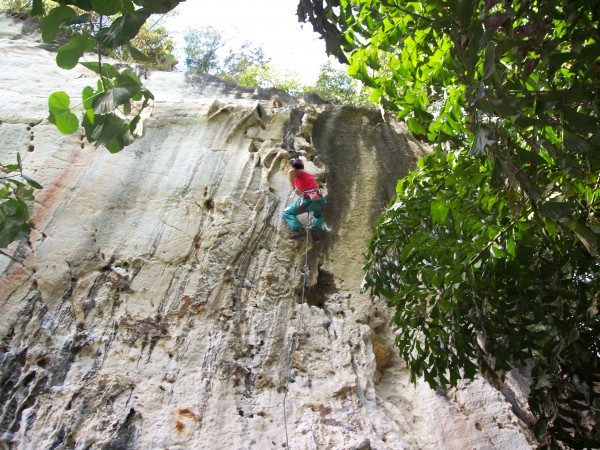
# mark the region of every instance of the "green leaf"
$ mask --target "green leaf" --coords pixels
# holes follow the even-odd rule
[[[165,14],[173,9],[180,3],[186,0],[134,0],[134,3],[147,9],[153,14]]]
[[[57,35],[61,24],[65,21],[77,15],[77,14],[74,10],[67,6],[62,5],[52,9],[41,21],[40,24],[42,31],[42,39],[45,43],[49,43],[53,42]]]
[[[43,189],[43,186],[31,178],[25,175],[22,175],[29,185],[37,189]]]
[[[23,240],[28,237],[30,230],[28,223],[30,215],[28,206],[23,199],[14,197],[7,200],[0,204],[0,248],[4,248],[16,240]]]
[[[123,139],[119,137],[116,137],[104,143],[104,145],[110,153],[117,153],[121,151],[125,146]]]
[[[540,205],[540,211],[546,216],[558,222],[566,222],[571,219],[576,209],[576,204],[572,202],[552,201],[548,201]]]
[[[110,64],[104,63],[100,66],[98,62],[81,62],[80,64],[98,74],[111,79],[118,77],[120,73],[114,66]]]
[[[468,154],[476,156],[483,156],[485,153],[485,149],[488,144],[493,143],[493,141],[487,138],[488,132],[487,128],[479,128],[476,133],[470,150]]]
[[[150,58],[145,54],[128,43],[125,47],[133,59],[137,61],[144,62],[151,62],[151,58]]]
[[[62,3],[71,4],[76,7],[83,10],[87,11],[91,11],[92,9],[92,0],[61,0]]]
[[[467,28],[471,21],[472,13],[474,9],[474,2],[471,0],[456,0],[457,9],[456,12],[461,25],[463,29]]]
[[[151,14],[151,12],[145,9],[141,9],[134,12],[124,14],[112,22],[111,27],[106,27],[99,30],[96,35],[96,40],[108,48],[116,48],[127,43],[137,35],[142,26]]]
[[[595,233],[585,225],[578,221],[574,221],[573,225],[573,230],[579,239],[583,244],[591,255],[595,257],[599,257],[598,249],[599,239],[599,235]]]
[[[115,86],[105,92],[101,93],[94,98],[92,102],[93,111],[97,114],[108,114],[115,110],[118,106],[123,104],[128,101],[141,90],[141,84],[138,79],[134,74],[126,72],[120,75],[116,80]]]
[[[4,219],[6,220],[0,221],[0,248],[5,248],[13,242],[19,240],[26,240],[28,237],[30,232],[30,228],[28,224],[22,221],[9,219]]]
[[[513,236],[510,236],[507,241],[506,248],[507,252],[510,256],[514,258],[516,255],[516,249],[515,240]]]
[[[79,25],[88,24],[90,21],[90,14],[86,13],[82,14],[79,14],[65,21],[64,25],[67,26],[71,27],[73,25]]]
[[[91,9],[99,14],[108,16],[116,14],[121,11],[121,0],[91,0]]]
[[[446,200],[436,200],[431,203],[430,211],[433,221],[440,224],[445,225],[447,221],[447,217],[450,210],[446,204]]]
[[[74,68],[83,54],[94,49],[95,44],[94,40],[88,35],[81,35],[74,38],[66,44],[62,45],[57,52],[56,61],[58,66],[68,70]]]
[[[122,12],[126,13],[133,12],[136,10],[135,6],[132,0],[122,0]]]
[[[139,114],[138,113],[131,121],[128,127],[129,130],[132,137],[133,138],[139,137],[143,137],[145,132],[145,129],[144,122],[141,118]]]
[[[570,152],[577,153],[586,153],[590,152],[592,147],[588,141],[575,134],[565,131],[564,134],[564,145],[566,150]]]
[[[526,128],[531,127],[542,127],[548,124],[544,121],[533,117],[529,117],[524,115],[520,115],[515,119],[514,124],[520,127]]]
[[[566,2],[445,0],[417,2],[300,0],[300,11],[332,46],[351,56],[349,74],[373,89],[373,97],[385,112],[405,120],[411,131],[426,132],[434,152],[417,162],[418,168],[397,184],[397,195],[376,223],[376,229],[368,245],[365,284],[374,295],[388,298],[394,310],[393,322],[400,326],[395,342],[414,382],[420,375],[433,384],[482,372],[490,374],[501,368],[532,366],[532,385],[528,400],[542,446],[550,448],[595,448],[600,440],[596,416],[587,425],[582,422],[579,408],[596,411],[598,369],[598,287],[599,207],[600,133],[598,125],[599,23],[597,1]],[[532,324],[542,324],[545,329],[526,328]]]
[[[96,116],[96,120],[91,137],[93,141],[96,141],[96,145],[105,145],[110,152],[113,153],[120,151],[124,148],[123,135],[128,132],[126,122],[122,119],[114,114],[109,114],[101,117]]]
[[[517,115],[521,110],[521,105],[519,99],[514,97],[508,97],[503,99],[483,98],[475,102],[475,106],[483,111],[493,115],[497,115],[503,117],[508,117]]]
[[[69,107],[70,101],[69,95],[62,91],[58,91],[51,94],[48,101],[50,115],[47,119],[55,125],[62,134],[70,134],[76,131],[79,126],[79,122],[75,114],[72,113]]]
[[[82,91],[82,97],[83,105],[84,109],[89,110],[87,109],[92,109],[92,104],[95,94],[95,93],[92,87],[86,86]]]
[[[39,16],[43,16],[44,12],[44,5],[42,0],[33,0],[32,2],[31,15],[33,17]]]
[[[134,126],[131,122],[127,127],[122,136],[122,141],[124,146],[127,146],[133,143],[136,139],[136,135],[133,134],[132,129],[135,129],[135,124]],[[135,116],[138,117],[140,116]]]
[[[407,118],[407,124],[411,133],[418,135],[425,135],[427,134],[427,130],[425,129],[423,125],[413,118],[409,118],[408,120]]]
[[[581,131],[585,133],[589,130],[597,126],[598,122],[598,118],[593,115],[591,111],[585,113],[579,112],[571,108],[563,108],[562,110],[565,120],[568,124],[569,128],[573,131]]]
[[[90,143],[96,142],[96,140],[93,136],[94,131],[96,124],[103,120],[103,116],[98,116],[98,117],[94,114],[92,108],[87,109],[82,119],[82,125],[84,129],[87,138]]]

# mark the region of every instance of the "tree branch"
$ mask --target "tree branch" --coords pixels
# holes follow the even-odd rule
[[[427,17],[421,15],[413,11],[411,11],[402,7],[398,5],[394,5],[387,3],[389,2],[382,1],[381,4],[382,6],[386,6],[390,8],[394,8],[404,13],[416,18],[424,20],[433,24],[434,20]]]

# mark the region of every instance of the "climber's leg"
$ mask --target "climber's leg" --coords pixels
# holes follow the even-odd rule
[[[320,231],[323,229],[324,217],[322,210],[317,211],[316,209],[314,212],[313,210],[313,217],[311,225],[311,229],[316,231]]]
[[[283,211],[282,215],[292,232],[299,231],[303,230],[303,226],[296,216],[305,212],[300,201],[298,201],[291,204]]]
[[[312,202],[306,206],[306,211],[313,211],[313,216],[311,225],[311,229],[316,231],[320,231],[323,229],[324,219],[323,209],[327,203],[326,199],[323,197],[318,197],[320,198]]]

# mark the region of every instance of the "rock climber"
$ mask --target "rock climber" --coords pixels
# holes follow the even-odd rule
[[[288,178],[294,193],[300,197],[297,201],[291,204],[284,210],[282,214],[291,231],[291,238],[301,237],[304,233],[303,225],[296,216],[303,213],[312,211],[313,215],[311,225],[311,232],[314,239],[318,238],[318,232],[323,230],[324,220],[323,209],[327,203],[319,188],[314,176],[304,170],[304,162],[299,158],[293,158],[289,161],[292,167],[288,173]]]

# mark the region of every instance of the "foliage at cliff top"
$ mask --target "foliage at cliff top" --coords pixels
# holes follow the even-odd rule
[[[239,48],[229,48],[228,54],[223,58],[222,54],[228,43],[223,32],[212,27],[208,26],[197,29],[188,29],[185,33],[185,65],[191,72],[207,73],[235,83],[241,86],[266,89],[271,88],[281,89],[292,95],[299,95],[312,92],[316,92],[320,97],[327,101],[338,104],[373,106],[369,98],[370,89],[360,86],[358,81],[351,78],[343,69],[334,67],[329,63],[321,66],[318,79],[315,86],[308,86],[303,84],[296,73],[278,70],[272,63],[271,59],[265,56],[262,48],[254,45],[249,41],[244,42]]]
[[[297,13],[301,21],[309,21],[326,41],[328,52],[349,63],[349,73],[373,90],[372,99],[405,120],[413,134],[430,143],[436,150],[422,161],[417,171],[398,183],[397,194],[379,221],[367,254],[365,288],[388,298],[397,311],[394,320],[400,327],[396,343],[414,376],[423,376],[432,386],[453,385],[462,377],[473,377],[478,371],[501,382],[503,372],[513,367],[531,367],[530,408],[535,417],[535,431],[542,446],[596,447],[600,446],[600,353],[599,282],[600,208],[600,1],[585,2],[470,0],[300,0]]]
[[[265,56],[262,48],[254,45],[248,41],[244,42],[239,48],[229,48],[228,54],[223,58],[222,50],[227,47],[228,42],[221,31],[209,26],[203,28],[187,30],[184,37],[186,42],[185,51],[186,56],[185,63],[189,71],[200,73],[207,73],[243,86],[255,88],[275,88],[284,90],[293,96],[301,93],[304,88],[301,84],[296,74],[290,73],[281,74],[272,64],[270,59]]]
[[[178,63],[174,55],[175,45],[171,37],[168,32],[164,27],[146,22],[140,29],[137,35],[131,41],[131,46],[139,50],[146,56],[144,64],[149,68],[164,71],[172,71]],[[121,46],[111,55],[124,61],[135,61],[136,59],[130,50],[128,46]]]

